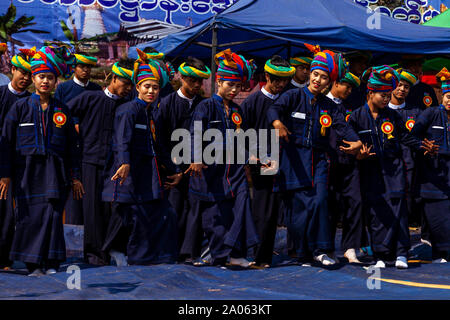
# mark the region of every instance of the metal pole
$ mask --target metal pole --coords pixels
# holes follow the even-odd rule
[[[211,65],[211,95],[212,97],[215,93],[215,75],[216,73],[215,56],[217,53],[218,40],[217,39],[217,28],[215,22],[212,27],[212,36]]]
[[[287,61],[289,61],[291,57],[291,43],[292,42],[288,41],[287,52]]]

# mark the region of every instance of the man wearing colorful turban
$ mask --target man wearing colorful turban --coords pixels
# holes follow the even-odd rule
[[[395,110],[401,117],[404,122],[407,129],[411,131],[418,117],[422,110],[416,105],[410,105],[407,101],[408,96],[417,79],[410,71],[403,69],[397,69],[400,79],[398,86],[392,91],[391,100],[389,103],[389,108]],[[419,226],[421,222],[422,214],[419,209],[421,206],[415,203],[413,192],[415,188],[413,177],[416,170],[416,154],[412,149],[402,144],[401,147],[402,149],[403,159],[406,166],[406,171],[407,189],[406,196],[408,211],[408,219],[409,225]]]
[[[296,88],[301,88],[307,85],[308,83],[310,72],[310,66],[313,59],[309,55],[304,53],[305,52],[300,52],[290,58],[289,62],[291,66],[295,68],[295,72],[289,84],[285,87],[285,91]]]
[[[110,258],[107,252],[102,250],[105,241],[106,231],[109,224],[109,205],[103,202],[101,198],[101,191],[103,173],[111,146],[113,125],[116,110],[118,106],[126,102],[133,85],[133,77],[134,59],[121,59],[112,66],[112,77],[108,86],[103,90],[86,90],[73,98],[67,103],[78,129],[80,142],[82,146],[82,179],[86,193],[83,198],[82,205],[84,228],[84,245],[85,261],[95,265],[108,265]]]
[[[221,143],[216,139],[212,143],[217,149],[214,157],[205,147],[205,154],[209,156],[203,160],[203,151],[202,144],[194,143],[192,163],[185,173],[190,173],[190,184],[189,195],[191,203],[191,213],[203,221],[203,231],[207,236],[213,264],[225,265],[229,257],[230,264],[248,268],[251,264],[246,258],[247,249],[256,245],[258,241],[250,209],[250,201],[244,165],[245,161],[244,146],[238,146],[234,143]],[[254,70],[254,66],[252,62],[228,49],[218,53],[215,57],[215,61],[218,67],[216,82],[218,86],[218,92],[208,99],[203,100],[195,109],[190,127],[191,136],[200,138],[208,128],[214,128],[216,133],[220,135],[224,142],[229,138],[229,129],[239,135],[246,128],[242,110],[233,100],[241,90],[243,82],[250,80]],[[226,157],[225,146],[233,149],[234,154],[240,161]],[[201,237],[202,230],[197,230]]]
[[[427,140],[422,141],[412,136],[397,111],[387,107],[392,95],[392,91],[396,89],[401,80],[401,73],[406,79],[413,80],[408,74],[399,69],[400,73],[388,66],[384,65],[371,68],[365,71],[362,78],[367,80],[367,87],[369,91],[367,95],[367,103],[353,112],[348,121],[365,144],[358,156],[361,184],[361,193],[363,197],[363,211],[365,216],[369,217],[368,225],[374,256],[377,261],[376,267],[385,268],[385,261],[390,261],[397,257],[395,264],[397,268],[408,268],[407,255],[410,245],[408,221],[408,214],[405,195],[405,168],[402,156],[402,143],[418,152],[435,153],[436,147],[433,143]]]
[[[289,234],[293,241],[295,251],[301,261],[313,259],[325,265],[332,265],[336,261],[330,256],[334,250],[334,243],[331,227],[328,216],[327,193],[327,186],[328,166],[326,154],[329,143],[330,127],[336,130],[348,147],[341,146],[340,150],[352,153],[358,152],[361,144],[356,134],[347,124],[333,101],[324,96],[321,92],[334,81],[339,81],[344,77],[346,70],[342,55],[327,51],[322,52],[318,46],[305,45],[316,54],[311,64],[311,73],[309,85],[299,89],[287,91],[268,108],[267,115],[268,121],[274,128],[279,130],[281,149],[280,171],[275,179],[274,191],[287,192],[286,205],[286,219]]]
[[[441,106],[429,108],[420,114],[411,132],[415,136],[420,139],[426,138],[435,141],[439,146],[438,154],[432,158],[428,157],[424,157],[418,164],[418,184],[419,196],[423,199],[425,216],[429,226],[433,263],[444,263],[448,262],[450,258],[448,254],[450,250],[449,238],[450,230],[450,145],[449,141],[450,127],[450,73],[445,67],[437,74],[437,78],[441,83],[443,95]]]
[[[170,158],[170,150],[161,145],[159,125],[154,118],[151,108],[153,103],[157,100],[160,90],[168,81],[168,75],[165,63],[160,60],[148,59],[147,55],[138,49],[139,58],[135,62],[132,78],[138,93],[138,97],[132,101],[120,105],[117,109],[114,121],[112,139],[112,154],[106,164],[106,172],[102,194],[104,201],[113,202],[111,223],[117,222],[114,227],[110,224],[103,249],[107,251],[118,261],[132,265],[145,265],[161,263],[172,263],[176,261],[177,252],[176,229],[176,214],[163,194],[166,180],[160,169],[160,165],[164,166],[166,170],[175,172],[176,168]],[[123,253],[119,252],[119,248],[126,248],[127,261]],[[125,231],[124,235],[119,238],[121,226]]]
[[[256,249],[255,263],[259,266],[268,267],[271,265],[276,231],[278,222],[281,202],[280,193],[273,192],[273,175],[277,171],[272,169],[267,167],[268,159],[261,160],[259,161],[265,163],[263,167],[261,163],[250,165],[251,173],[253,184],[252,188],[253,194],[252,211],[258,236],[261,242]],[[253,150],[257,151],[262,146],[270,146],[271,139],[270,134],[270,125],[267,121],[266,113],[268,108],[278,99],[289,82],[295,73],[295,68],[280,56],[276,55],[266,61],[264,68],[266,83],[263,87],[246,98],[241,105],[243,116],[249,129],[254,129],[259,133],[267,130],[269,134],[267,138],[255,145]],[[271,167],[275,168],[275,161],[272,161]],[[255,151],[255,157],[259,156]],[[272,176],[268,173],[272,170]],[[270,155],[270,148],[268,150]]]
[[[370,62],[372,58],[372,54],[368,51],[352,51],[354,52],[345,53],[344,55],[345,59],[348,63],[349,71],[360,79],[364,71],[368,69]],[[354,88],[348,98],[344,102],[350,106],[354,106],[354,108],[358,108],[366,103],[366,97],[367,91],[365,83],[363,83],[358,87]]]
[[[330,168],[329,199],[332,222],[332,230],[334,235],[338,218],[342,214],[343,231],[341,247],[344,252],[344,257],[348,259],[350,263],[359,263],[355,249],[361,248],[364,241],[364,237],[365,233],[362,214],[362,205],[359,182],[359,177],[356,166],[356,160],[354,155],[348,155],[338,149],[342,144],[342,140],[334,129],[330,130],[330,144],[331,148],[329,152],[330,160]],[[339,111],[345,119],[347,121],[351,113],[360,106],[354,106],[348,105],[345,101],[354,90],[357,90],[360,84],[360,79],[351,72],[347,72],[341,80],[333,82],[330,91],[327,95],[336,105]]]
[[[90,78],[92,67],[95,67],[97,63],[97,58],[79,54],[75,54],[76,62],[75,61],[74,75],[72,79],[59,84],[55,92],[55,98],[64,103],[68,103],[71,99],[80,95],[86,91],[100,91],[102,90],[101,86],[91,81]],[[65,206],[65,222],[69,224],[78,225],[83,225],[83,220],[82,201],[73,199],[72,195],[69,195]],[[80,126],[76,125],[78,131]]]
[[[29,56],[22,52],[21,52],[12,58],[11,64],[12,80],[6,85],[0,86],[0,129],[3,128],[4,120],[6,115],[13,105],[18,99],[30,96],[30,93],[26,90],[31,83],[31,71],[29,61]],[[9,258],[10,251],[14,234],[15,227],[14,214],[13,197],[11,187],[10,190],[6,195],[6,200],[3,194],[0,194],[0,225],[2,226],[0,229],[0,270],[4,268],[8,269],[12,265],[12,261]],[[3,184],[0,181],[0,191]]]
[[[197,106],[203,99],[201,95],[203,82],[210,77],[210,69],[200,60],[193,57],[189,57],[177,68],[180,74],[181,86],[178,91],[170,94],[162,99],[159,108],[159,116],[158,121],[161,128],[161,137],[164,145],[170,146],[170,150],[178,144],[171,140],[171,135],[175,130],[180,129],[190,130],[190,126],[193,114]],[[203,263],[200,257],[200,246],[202,239],[197,239],[204,236],[194,229],[201,224],[201,217],[188,214],[190,210],[189,193],[189,175],[184,175],[179,184],[173,186],[173,182],[168,185],[172,188],[169,191],[168,199],[177,214],[178,240],[180,255],[179,260],[183,261],[187,258],[191,260],[195,266]],[[190,164],[179,164],[180,172],[186,171]],[[176,159],[177,162],[182,159]]]
[[[83,187],[79,179],[79,151],[73,122],[69,111],[65,105],[52,97],[51,93],[55,87],[57,75],[65,76],[71,69],[70,64],[73,57],[66,47],[42,47],[33,57],[31,61],[32,76],[36,91],[33,95],[17,100],[12,106],[5,118],[2,134],[2,149],[0,153],[0,175],[2,179],[0,189],[4,189],[6,179],[12,182],[15,199],[16,226],[9,259],[25,262],[31,276],[56,273],[61,262],[65,261],[66,255],[62,217],[68,185],[72,185],[74,197],[79,199],[83,194]],[[24,68],[26,59],[22,56],[23,61],[17,57],[12,62]],[[10,165],[14,160],[14,168]]]
[[[417,79],[415,83],[411,87],[410,92],[406,99],[407,104],[419,107],[422,111],[432,106],[438,106],[439,104],[436,94],[433,88],[429,85],[421,81],[420,79],[423,73],[422,69],[425,58],[423,55],[403,55],[400,62],[401,67],[405,69],[410,71]]]

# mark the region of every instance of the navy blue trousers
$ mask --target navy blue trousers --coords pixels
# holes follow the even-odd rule
[[[365,224],[362,212],[362,200],[360,190],[360,185],[359,172],[355,164],[344,164],[336,163],[331,165],[330,170],[330,190],[329,203],[331,218],[333,222],[332,226],[333,240],[336,231],[337,223],[341,215],[342,227],[342,236],[341,247],[343,251],[352,248],[356,249],[367,245],[367,237],[365,229]]]
[[[251,207],[250,198],[248,192],[239,192],[235,198],[214,202],[210,201],[203,201],[191,198],[191,211],[195,213],[194,216],[201,217],[202,228],[209,242],[209,246],[212,259],[212,265],[225,264],[228,257],[230,256],[234,258],[245,257],[248,249],[258,244],[259,241],[251,214]]]
[[[179,250],[180,251],[184,241],[185,237],[190,207],[189,196],[189,177],[184,176],[180,183],[175,187],[168,191],[168,200],[173,209],[175,210],[177,217],[178,242]]]
[[[0,268],[2,267],[11,266],[12,262],[9,258],[9,256],[13,239],[15,226],[12,190],[12,185],[10,184],[6,200],[0,200]]]
[[[278,217],[281,201],[281,194],[273,192],[273,186],[274,176],[262,176],[253,170],[252,171],[252,189],[253,193],[252,206],[252,214],[258,236],[260,240],[260,244],[256,247],[255,264],[271,264],[278,222]]]
[[[116,237],[122,232],[121,238],[126,249],[125,251],[130,265],[145,265],[163,263],[172,263],[176,262],[178,249],[177,240],[177,221],[175,212],[166,199],[151,201],[139,204],[112,203],[113,217],[120,217],[121,221],[115,224],[115,227],[109,228],[106,244],[110,243],[111,246],[106,245],[105,249],[109,246],[111,250],[118,248],[113,244],[118,242]]]
[[[376,258],[384,260],[393,260],[397,256],[406,256],[410,247],[410,242],[407,207],[405,197],[393,199],[376,194],[372,194],[370,198],[365,201],[363,205],[363,209],[368,219],[368,227],[372,249]]]
[[[424,199],[424,204],[426,219],[428,223],[430,232],[430,239],[432,246],[433,250],[433,254],[436,255],[440,251],[446,251],[450,250],[450,199],[438,200]]]
[[[334,252],[334,241],[332,240],[331,223],[328,211],[328,195],[326,183],[321,182],[316,184],[313,188],[290,190],[284,198],[286,210],[286,222],[288,230],[299,260],[311,258],[311,255],[317,256],[323,253]]]
[[[74,193],[70,192],[67,198],[65,205],[65,223],[67,224],[78,225],[83,225],[83,217],[82,204],[82,200],[76,200],[73,198],[73,194]]]
[[[105,265],[109,264],[109,257],[102,249],[105,239],[107,229],[111,215],[111,210],[110,203],[103,202],[101,197],[104,174],[104,167],[92,164],[82,163],[82,182],[84,187],[85,193],[82,200],[82,204],[84,223],[84,256],[88,263],[96,265]]]
[[[12,246],[10,254],[10,259],[33,264],[41,264],[50,260],[62,262],[66,260],[66,253],[62,218],[64,205],[63,201],[55,199],[46,200],[46,199],[34,199],[29,200],[17,200],[15,210],[17,219],[15,232]]]

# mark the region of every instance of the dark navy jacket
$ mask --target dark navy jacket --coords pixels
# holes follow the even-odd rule
[[[313,187],[315,183],[321,182],[326,183],[328,174],[328,166],[326,152],[329,151],[330,128],[325,129],[325,136],[321,135],[321,125],[319,121],[322,114],[328,114],[332,120],[331,127],[337,131],[338,135],[349,141],[357,141],[358,137],[345,121],[344,117],[338,110],[332,100],[323,95],[318,95],[314,102],[312,93],[305,87],[301,89],[292,89],[283,94],[268,110],[267,114],[268,122],[272,124],[274,120],[279,120],[290,130],[289,143],[281,139],[280,166],[279,175],[277,176],[274,191],[287,190],[309,187]]]
[[[47,159],[45,178],[48,183],[38,182],[42,189],[32,191],[57,197],[62,193],[61,182],[68,185],[73,178],[80,178],[79,170],[80,166],[79,159],[80,152],[76,144],[76,134],[73,122],[66,106],[60,102],[52,98],[49,106],[44,112],[40,107],[39,96],[34,94],[29,97],[18,100],[11,108],[5,119],[2,134],[2,149],[0,161],[3,165],[1,176],[13,177],[15,171],[25,175],[25,179],[43,179],[42,175],[36,177],[34,172],[22,172],[25,167],[32,168],[34,159]],[[30,180],[28,188],[33,188]]]
[[[247,192],[248,188],[244,164],[226,164],[226,153],[224,150],[223,155],[223,164],[206,164],[209,168],[203,169],[201,177],[192,176],[190,179],[189,191],[194,198],[206,201],[217,201],[234,198],[240,192]],[[193,116],[190,133],[194,140],[194,129],[195,121],[201,122],[203,133],[208,129],[218,129],[222,134],[224,144],[226,143],[226,129],[236,130],[237,126],[232,120],[233,113],[236,117],[241,117],[242,121],[240,128],[246,130],[245,119],[242,119],[242,110],[238,105],[232,102],[230,105],[230,111],[227,117],[222,97],[215,95],[213,97],[202,101],[196,108]],[[235,161],[238,153],[237,146],[235,143],[234,148]],[[225,145],[218,145],[216,141],[217,148],[224,148]],[[192,146],[192,154],[196,151]],[[210,144],[206,143],[203,147]]]
[[[158,141],[158,130],[154,121],[151,110],[147,110],[147,104],[139,98],[118,107],[115,118],[111,157],[107,161],[103,193],[102,197],[104,201],[115,201],[125,203],[140,203],[162,198],[163,182],[159,170],[160,162],[174,170],[174,165],[171,163],[170,158],[167,154],[161,154],[161,149]],[[115,182],[110,180],[117,170],[123,164],[130,164],[130,175],[122,186],[119,185],[119,181]],[[152,127],[155,130],[153,135]]]
[[[331,147],[329,152],[330,160],[335,163],[344,164],[356,164],[356,159],[354,155],[350,155],[343,152],[339,150],[339,146],[343,146],[345,144],[341,141],[343,140],[333,128],[331,128],[330,135],[330,143]],[[343,101],[339,103],[334,100],[332,101],[335,102],[336,106],[339,111],[344,117],[347,122],[352,112],[360,106],[354,108]]]
[[[438,106],[439,104],[437,97],[433,88],[429,85],[421,81],[416,84],[412,86],[408,95],[406,98],[406,103],[409,105],[416,106],[423,110],[424,110],[431,106]]]
[[[416,107],[411,106],[406,104],[404,108],[400,109],[393,109],[398,112],[402,119],[406,126],[410,120],[415,122],[422,110]],[[415,167],[416,152],[409,147],[401,144],[404,162],[407,170],[413,170]],[[407,127],[406,127],[409,131],[411,130]]]
[[[82,156],[82,161],[87,163],[104,166],[106,157],[110,149],[115,111],[118,106],[126,102],[122,99],[115,100],[109,97],[102,91],[86,91],[73,99],[67,103],[75,123],[80,125],[79,133],[81,142]]]
[[[21,95],[17,95],[10,91],[7,84],[3,86],[0,86],[0,133],[3,126],[3,122],[5,118],[6,115],[10,109],[13,104],[19,99],[27,97],[31,95],[28,91],[23,92]]]
[[[101,91],[103,87],[91,81],[89,81],[88,85],[85,87],[79,85],[72,79],[58,85],[58,86],[55,92],[55,99],[67,104],[71,99],[81,94],[86,91]]]
[[[418,180],[420,196],[429,199],[446,199],[450,198],[450,125],[445,108],[442,105],[438,107],[429,108],[421,113],[416,122],[411,133],[421,139],[426,138],[430,140],[435,140],[435,144],[440,145],[439,153],[435,156],[431,157],[427,156],[421,156],[418,160],[418,171],[419,175]]]
[[[398,198],[403,196],[405,192],[405,168],[403,163],[401,143],[416,150],[420,150],[421,141],[409,134],[401,117],[396,111],[387,107],[381,110],[376,120],[372,116],[367,102],[364,106],[354,111],[349,118],[349,123],[358,134],[362,142],[372,147],[371,152],[377,154],[366,159],[359,161],[361,188],[362,194],[368,197],[383,194],[389,198]],[[382,131],[382,124],[389,121],[393,126],[392,138]]]
[[[181,128],[189,131],[191,126],[192,117],[197,105],[204,99],[200,96],[196,96],[193,101],[192,106],[189,106],[189,101],[179,96],[178,92],[174,92],[163,98],[162,98],[158,108],[157,109],[155,118],[158,125],[161,129],[161,135],[162,143],[168,146],[172,147],[178,143],[177,141],[171,142],[171,136],[173,131]],[[184,169],[187,169],[188,164],[180,166]]]

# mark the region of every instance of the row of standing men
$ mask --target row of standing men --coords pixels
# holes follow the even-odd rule
[[[180,67],[182,87],[175,93],[167,84],[174,73],[173,67],[162,60],[164,54],[151,50],[140,52],[138,61],[122,60],[113,66],[111,84],[104,90],[89,80],[90,68],[96,64],[95,58],[76,54],[74,78],[59,85],[48,109],[42,107],[48,84],[37,88],[35,79],[50,72],[58,76],[63,64],[70,65],[68,55],[59,48],[43,47],[37,55],[26,52],[13,58],[13,80],[2,88],[2,198],[2,232],[2,264],[8,266],[14,260],[24,261],[33,275],[44,269],[52,273],[65,258],[61,211],[66,207],[66,222],[85,225],[84,251],[87,262],[98,265],[108,264],[111,256],[120,264],[148,264],[190,260],[197,266],[205,263],[200,259],[203,239],[211,253],[211,263],[221,265],[227,263],[248,267],[251,263],[245,259],[249,248],[256,246],[255,263],[262,266],[270,266],[279,212],[288,228],[291,254],[302,262],[315,261],[324,265],[334,264],[334,216],[328,208],[328,200],[337,198],[343,207],[343,247],[349,261],[357,263],[356,250],[365,245],[365,225],[369,232],[369,240],[379,267],[397,256],[396,267],[407,267],[406,256],[409,245],[407,194],[413,202],[417,194],[423,199],[426,220],[429,224],[434,260],[444,262],[448,249],[449,206],[448,153],[448,98],[439,106],[431,88],[417,89],[424,86],[410,71],[381,66],[365,71],[368,92],[358,78],[348,70],[341,55],[327,50],[314,52],[314,57],[296,56],[288,62],[277,56],[268,60],[263,68],[267,84],[239,106],[232,101],[254,72],[254,64],[227,49],[216,56],[218,93],[205,100],[200,95],[203,80],[209,78],[210,70],[199,60],[190,57]],[[200,163],[175,165],[170,156],[172,131],[183,128],[194,134],[193,121],[202,121],[203,128],[230,129],[279,129],[281,141],[280,161],[252,163],[249,176],[243,164],[215,164],[206,166]],[[26,90],[32,79],[37,92],[29,97]],[[278,166],[275,177],[260,174],[261,169],[269,171]],[[73,185],[73,195],[65,205],[68,183]],[[445,69],[440,75],[444,87],[449,79]],[[356,58],[349,66],[355,70],[363,63]],[[251,202],[247,180],[252,180],[253,198]],[[332,85],[327,97],[321,92]],[[9,183],[13,192],[3,193]],[[414,110],[423,111],[419,119]],[[412,108],[422,102],[426,107]],[[329,190],[338,196],[328,197]]]

